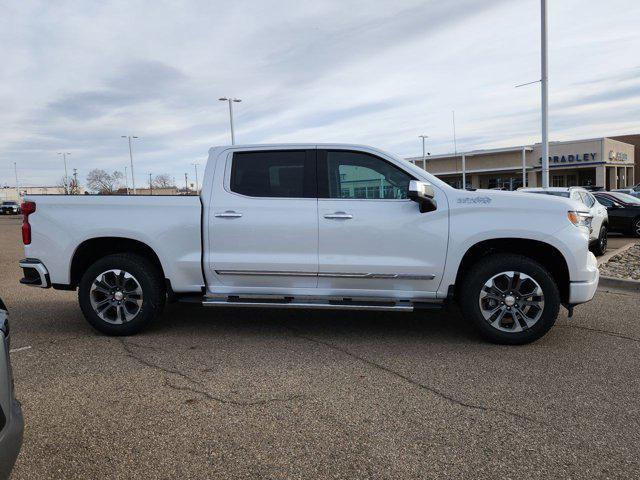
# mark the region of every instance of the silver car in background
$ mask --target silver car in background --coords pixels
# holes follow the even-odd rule
[[[9,355],[9,326],[8,313],[4,304],[0,298],[0,480],[8,479],[21,447],[23,434],[23,418],[20,403],[14,398],[14,389],[12,373]]]

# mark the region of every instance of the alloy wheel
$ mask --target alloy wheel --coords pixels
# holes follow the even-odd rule
[[[96,314],[104,321],[114,324],[121,324],[133,320],[140,311],[143,303],[143,292],[139,281],[132,275],[124,270],[112,269],[102,273],[95,278],[90,289],[90,303]]]
[[[544,296],[541,286],[531,277],[521,272],[515,271],[505,271],[495,275],[486,282],[482,288],[479,297],[479,306],[484,319],[494,328],[503,332],[516,333],[530,328],[538,322],[544,310]]]

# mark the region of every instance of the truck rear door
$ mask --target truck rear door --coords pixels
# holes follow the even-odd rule
[[[318,233],[316,185],[316,151],[307,149],[292,150],[248,149],[244,151],[230,151],[216,166],[207,217],[208,239],[207,254],[205,258],[209,288],[220,286],[254,288],[257,294],[259,287],[316,287],[318,267]]]

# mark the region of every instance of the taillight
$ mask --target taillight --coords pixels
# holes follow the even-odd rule
[[[36,203],[28,201],[21,204],[21,210],[23,215],[22,232],[22,236],[24,245],[29,245],[31,242],[31,227],[28,219],[29,215],[36,211]]]

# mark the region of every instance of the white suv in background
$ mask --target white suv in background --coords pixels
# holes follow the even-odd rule
[[[541,187],[539,188],[519,188],[520,191],[540,194],[544,194],[569,198],[582,204],[589,212],[592,217],[590,239],[590,247],[596,256],[601,256],[606,252],[607,248],[608,215],[605,207],[599,203],[593,195],[585,189],[580,187],[551,187],[545,188]]]

